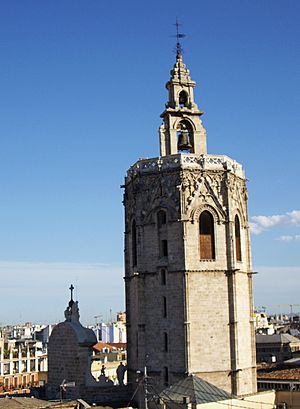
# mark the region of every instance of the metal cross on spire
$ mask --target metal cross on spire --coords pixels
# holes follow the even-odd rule
[[[74,287],[72,283],[70,287],[69,288],[69,289],[71,292],[71,301],[73,301],[73,293]]]
[[[179,24],[177,17],[176,19],[176,23],[174,24],[176,27],[176,40],[177,38],[176,47],[176,55],[179,56],[182,54],[183,48],[180,42],[180,39],[184,38],[187,36],[184,34],[179,32],[179,26],[182,24]]]

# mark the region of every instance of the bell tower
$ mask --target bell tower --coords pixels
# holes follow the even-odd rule
[[[181,51],[177,49],[176,61],[167,84],[168,96],[159,131],[160,145],[160,157],[141,159],[129,168],[125,180],[124,204],[125,208],[125,273],[128,353],[128,381],[135,385],[137,371],[143,372],[145,366],[157,393],[191,373],[230,393],[240,396],[256,393],[256,367],[253,310],[251,255],[248,222],[246,178],[242,166],[234,160],[224,155],[206,154],[206,132],[200,119],[202,114],[194,100],[195,82],[191,80],[189,71],[183,62]]]
[[[206,154],[206,132],[199,117],[204,113],[199,110],[197,105],[194,100],[194,94],[195,82],[191,80],[189,71],[186,67],[182,60],[182,56],[179,49],[176,56],[176,62],[173,68],[170,72],[171,76],[170,80],[165,84],[168,91],[168,101],[166,104],[166,108],[161,115],[163,119],[163,123],[160,127],[159,131],[160,137],[160,155],[163,156],[175,154],[182,152],[200,154]]]

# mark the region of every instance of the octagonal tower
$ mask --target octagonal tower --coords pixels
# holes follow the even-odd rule
[[[163,120],[159,130],[160,140],[160,157],[137,161],[128,171],[125,181],[124,205],[125,209],[125,275],[128,347],[128,380],[134,384],[137,370],[144,371],[145,366],[157,392],[189,374],[194,374],[219,387],[238,396],[256,393],[256,369],[253,315],[252,278],[247,203],[247,192],[245,175],[241,165],[227,156],[206,154],[206,133],[200,118],[202,114],[194,100],[195,82],[191,80],[189,72],[182,60],[182,55],[178,51],[170,79],[167,83],[168,99],[165,109],[161,116]]]

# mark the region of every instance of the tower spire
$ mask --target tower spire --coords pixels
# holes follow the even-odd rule
[[[176,30],[176,41],[177,39],[176,46],[176,56],[179,57],[182,55],[183,48],[180,42],[180,39],[186,37],[186,35],[182,33],[179,32],[179,26],[181,25],[178,20],[178,18],[176,18],[176,24],[175,22]]]
[[[165,106],[165,110],[161,115],[163,122],[159,129],[160,141],[160,156],[172,155],[178,153],[203,154],[207,154],[206,141],[206,131],[202,124],[200,117],[203,113],[199,109],[194,99],[194,90],[196,83],[191,79],[189,70],[183,62],[182,55],[182,46],[179,39],[186,37],[184,33],[180,33],[178,19],[176,19],[176,61],[170,73],[170,78],[166,85],[168,93],[168,100]]]

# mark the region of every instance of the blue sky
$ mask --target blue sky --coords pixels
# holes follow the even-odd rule
[[[139,158],[158,156],[158,126],[167,96],[165,85],[175,58],[174,22],[178,17],[187,36],[184,42],[184,60],[197,84],[196,101],[205,114],[202,119],[207,131],[209,153],[226,154],[243,164],[248,178],[250,221],[252,225],[252,248],[254,269],[260,273],[255,278],[255,304],[275,309],[275,305],[299,303],[300,245],[299,138],[299,85],[300,81],[299,20],[300,4],[298,0],[230,0],[190,1],[187,6],[176,0],[142,2],[137,0],[106,2],[98,0],[3,0],[0,6],[0,119],[1,148],[0,153],[0,271],[1,283],[0,292],[1,322],[37,321],[44,322],[61,320],[68,297],[68,288],[71,282],[76,285],[83,321],[92,322],[95,315],[107,316],[110,308],[115,312],[124,308],[123,271],[123,214],[121,185],[127,168]]]

